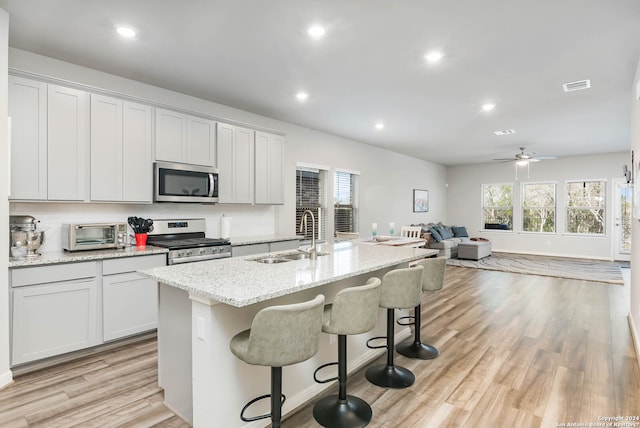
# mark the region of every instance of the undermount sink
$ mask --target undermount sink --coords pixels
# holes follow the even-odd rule
[[[298,252],[300,253],[296,253],[277,256],[280,258],[282,258],[290,260],[299,260],[308,259],[311,257],[310,254],[303,252]],[[319,257],[327,255],[329,253],[323,253],[319,252],[315,255]]]
[[[266,264],[271,264],[284,263],[296,260],[301,260],[310,259],[310,254],[303,252],[299,252],[297,253],[285,254],[274,256],[264,257],[256,259],[253,259],[253,261]],[[319,252],[315,255],[320,256],[324,256],[329,253],[323,253]]]
[[[294,259],[290,259],[279,257],[266,257],[264,258],[253,260],[260,263],[268,264],[271,264],[284,263],[292,261]]]

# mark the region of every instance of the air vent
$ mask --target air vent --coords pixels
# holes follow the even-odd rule
[[[582,80],[563,84],[563,88],[565,92],[569,92],[587,89],[591,87],[591,84],[589,79],[585,80]]]
[[[501,136],[502,135],[509,135],[517,133],[512,129],[507,129],[505,130],[494,131],[494,134]]]

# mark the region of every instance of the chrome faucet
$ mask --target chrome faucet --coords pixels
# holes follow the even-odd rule
[[[317,256],[316,242],[315,219],[313,212],[309,210],[305,210],[302,216],[301,221],[299,232],[306,232],[307,228],[307,214],[311,215],[312,229],[312,242],[311,247],[304,251],[310,255],[310,259],[315,260]]]

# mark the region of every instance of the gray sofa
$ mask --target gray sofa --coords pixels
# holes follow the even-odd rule
[[[421,226],[424,233],[431,233],[431,238],[429,244],[429,248],[438,250],[439,252],[438,256],[448,258],[457,258],[458,254],[458,244],[461,242],[469,242],[470,238],[464,226],[447,226],[441,223],[430,223],[428,224],[418,224],[412,226]]]

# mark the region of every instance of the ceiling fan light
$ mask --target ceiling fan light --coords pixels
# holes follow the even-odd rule
[[[525,160],[520,160],[515,163],[519,166],[525,166],[529,164],[529,160],[527,159],[523,159]]]

